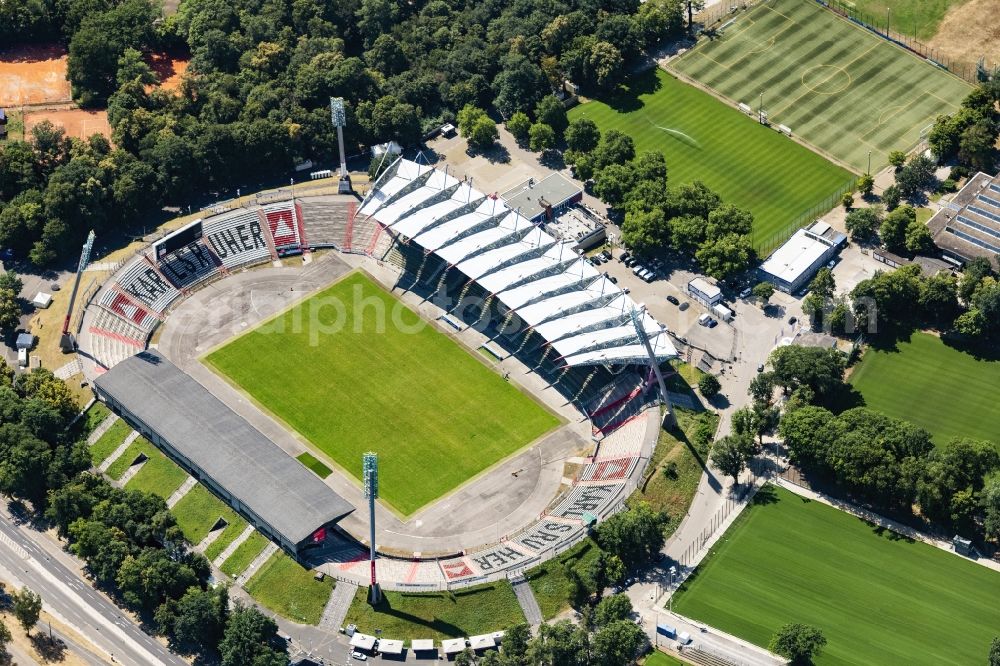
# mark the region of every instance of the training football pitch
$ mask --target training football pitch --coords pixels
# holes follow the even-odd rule
[[[556,427],[560,420],[362,274],[353,274],[207,355],[204,360],[309,441],[324,457],[360,479],[362,454],[372,450],[379,454],[380,497],[400,513],[408,515]]]
[[[853,175],[824,158],[771,129],[764,127],[710,95],[657,69],[633,76],[614,98],[582,104],[569,112],[570,118],[588,117],[603,131],[616,128],[633,138],[637,152],[650,150],[663,152],[666,160],[669,182],[674,185],[700,180],[722,197],[723,201],[749,209],[754,215],[753,241],[759,251],[773,250],[773,238],[797,223],[804,224],[803,215],[827,202],[823,212],[836,205],[835,194],[853,182]]]
[[[715,40],[704,40],[670,65],[673,69],[708,86],[734,102],[749,104],[756,114],[763,94],[763,107],[772,123],[788,126],[798,137],[862,172],[866,170],[870,151],[873,171],[885,166],[890,150],[908,150],[920,140],[920,134],[938,115],[953,113],[970,89],[970,85],[809,0],[772,0],[740,16]]]
[[[1000,574],[926,544],[908,540],[831,507],[799,497],[783,489],[765,485],[747,512],[730,528],[674,601],[673,610],[765,647],[776,630],[788,622],[803,623],[820,628],[829,642],[816,664],[983,664],[1000,621],[1000,607],[996,602]]]
[[[1000,392],[1000,361],[983,360],[946,345],[938,337],[924,333],[916,333],[907,341],[901,341],[891,350],[869,349],[851,375],[850,382],[861,394],[867,406],[895,417],[907,420],[924,428],[933,435],[936,443],[941,446],[954,436],[984,439],[1000,444],[1000,402],[996,399]]]

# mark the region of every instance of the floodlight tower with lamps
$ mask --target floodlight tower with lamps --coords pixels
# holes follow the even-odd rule
[[[374,606],[380,601],[381,595],[376,576],[375,516],[375,501],[378,496],[378,458],[377,453],[370,452],[363,454],[363,479],[365,496],[369,503],[370,533],[370,578],[369,603]]]
[[[83,246],[66,315],[65,316],[60,342],[61,350],[65,353],[69,353],[75,351],[76,347],[76,343],[72,335],[69,331],[70,322],[77,295],[82,275],[89,261],[95,238],[95,233],[91,229]]]
[[[632,309],[630,314],[634,328],[646,351],[649,363],[657,379],[660,391],[662,404],[667,408],[663,420],[663,426],[671,427],[675,426],[675,416],[670,403],[668,394],[662,374],[659,367],[659,362],[656,357],[652,346],[643,326],[642,317],[646,312],[645,306],[640,304],[640,307]]]
[[[340,97],[331,97],[330,101],[331,117],[332,123],[337,130],[340,164],[340,173],[339,178],[338,193],[343,194],[348,194],[352,193],[352,184],[346,167],[346,163],[343,134],[343,128],[346,123],[346,115],[344,107],[344,99]]]

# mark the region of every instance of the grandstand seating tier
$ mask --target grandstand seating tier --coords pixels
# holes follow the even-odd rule
[[[301,248],[301,240],[298,223],[292,201],[284,201],[262,207],[269,230],[274,241],[274,245],[279,254]]]
[[[100,300],[99,304],[120,317],[128,321],[144,332],[150,331],[159,320],[145,309],[137,305],[121,292],[113,289],[106,289]]]
[[[144,256],[140,256],[125,270],[117,282],[122,291],[149,307],[153,313],[160,314],[164,312],[174,300],[180,296],[181,292],[168,282],[159,272]]]
[[[165,256],[159,262],[161,273],[179,289],[186,290],[209,278],[219,270],[219,265],[205,244],[199,240],[187,245]]]
[[[232,269],[253,263],[262,262],[271,258],[270,248],[264,234],[268,233],[262,226],[256,211],[240,209],[233,214],[220,215],[206,220],[203,225],[203,236],[207,244],[227,269]]]

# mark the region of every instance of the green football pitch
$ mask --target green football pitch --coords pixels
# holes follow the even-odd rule
[[[944,344],[938,337],[924,333],[914,333],[909,341],[899,342],[893,350],[869,349],[851,375],[850,382],[861,394],[867,406],[895,417],[907,420],[926,429],[940,446],[955,436],[989,440],[1000,445],[1000,402],[996,399],[1000,392],[1000,361],[981,360]]]
[[[560,420],[362,274],[355,273],[207,355],[204,360],[309,441],[317,451],[355,477],[360,477],[363,452],[374,451],[379,454],[380,497],[400,513],[410,514],[556,427]]]
[[[703,41],[671,64],[671,68],[704,84],[736,103],[746,103],[756,114],[761,101],[771,123],[788,126],[798,137],[862,172],[866,170],[870,151],[873,171],[887,164],[887,154],[893,150],[907,150],[918,143],[922,131],[939,115],[953,113],[970,89],[970,85],[809,0],[774,0],[758,6],[735,20],[718,39]]]
[[[790,621],[820,627],[829,643],[815,663],[822,665],[859,664],[985,664],[991,641],[1000,626],[1000,606],[996,603],[1000,582],[999,573],[923,543],[908,540],[831,507],[799,497],[783,489],[765,486],[749,509],[725,535],[674,600],[673,610],[765,647],[776,630]]]
[[[760,252],[772,250],[776,235],[784,240],[783,233],[791,227],[809,221],[803,218],[809,211],[824,212],[837,204],[835,194],[854,183],[850,173],[775,131],[761,125],[707,93],[680,81],[660,69],[632,77],[616,96],[606,100],[588,102],[570,110],[570,118],[586,117],[592,119],[602,131],[617,129],[631,136],[638,152],[653,150],[664,153],[668,169],[668,180],[674,185],[699,180],[718,193],[724,201],[749,209],[754,215],[753,242]]]

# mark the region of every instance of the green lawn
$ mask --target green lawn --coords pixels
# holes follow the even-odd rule
[[[116,480],[120,479],[133,463],[140,453],[150,454],[149,447],[153,446],[142,437],[137,437],[129,446],[118,458],[114,460],[108,468],[106,474],[112,479]]]
[[[314,456],[306,451],[296,457],[301,463],[319,476],[324,479],[332,473],[332,470]]]
[[[685,662],[671,655],[657,651],[652,653],[642,662],[643,666],[684,666],[689,662]]]
[[[763,126],[716,98],[657,69],[639,75],[630,80],[628,88],[613,99],[585,103],[569,111],[570,118],[589,117],[603,130],[618,129],[633,137],[637,151],[654,150],[664,153],[669,172],[668,180],[675,185],[699,180],[718,193],[724,201],[749,209],[754,215],[754,244],[760,246],[797,221],[809,210],[819,205],[854,179],[850,173],[775,131]]]
[[[246,590],[257,601],[271,610],[295,622],[314,625],[318,623],[334,586],[334,580],[328,576],[322,581],[314,580],[313,574],[283,552],[279,551],[269,558],[247,583]]]
[[[571,583],[566,571],[567,567],[579,574],[585,585],[589,583],[593,586],[588,573],[589,568],[601,551],[598,545],[590,539],[586,539],[566,552],[553,559],[547,561],[526,573],[526,577],[540,607],[544,619],[549,620],[570,607]]]
[[[856,12],[856,16],[870,25],[874,25],[881,29],[886,23],[888,9],[888,18],[891,31],[926,42],[936,34],[945,15],[951,8],[962,5],[967,0],[854,0],[848,4]]]
[[[363,452],[379,452],[380,497],[398,511],[408,515],[556,427],[558,419],[359,272],[354,274],[205,357],[208,364],[233,381],[352,475],[360,477]]]
[[[708,446],[698,443],[697,432],[703,426],[706,432],[714,434],[720,417],[713,411],[697,412],[677,407],[676,412],[679,430],[661,430],[657,447],[651,460],[644,483],[635,491],[633,498],[645,501],[656,510],[666,512],[669,520],[665,530],[668,537],[676,530],[691,504],[703,473],[703,466],[708,454]]]
[[[991,640],[1000,627],[1000,574],[924,543],[912,542],[828,506],[803,499],[783,489],[766,486],[755,503],[727,533],[672,603],[675,611],[765,647],[778,627],[792,621],[820,627],[829,642],[816,664],[984,664]]]
[[[716,40],[705,39],[670,65],[674,69],[712,88],[735,103],[747,103],[756,113],[763,91],[763,104],[772,123],[788,125],[798,137],[864,172],[870,152],[873,172],[887,164],[888,151],[909,149],[919,141],[921,130],[931,124],[937,115],[954,113],[971,87],[960,79],[808,0],[773,0],[744,13]],[[924,0],[909,0],[909,5],[925,5]]]
[[[367,588],[359,588],[344,623],[354,623],[362,633],[374,633],[375,629],[382,629],[382,637],[404,640],[419,638],[441,639],[477,635],[502,630],[525,621],[524,617],[510,584],[504,581],[456,590],[452,592],[416,593],[385,592],[382,603],[374,608],[367,603]]]
[[[1000,445],[1000,361],[979,360],[968,354],[945,345],[938,337],[924,333],[914,333],[908,342],[899,342],[895,351],[868,349],[850,377],[851,384],[861,393],[867,406],[892,416],[910,421],[928,430],[940,446],[955,436],[990,440]]]
[[[244,571],[250,564],[264,549],[267,545],[268,539],[259,532],[255,531],[222,563],[220,569],[229,576],[235,577]]]
[[[76,435],[80,437],[85,437],[94,431],[94,429],[108,417],[111,413],[105,404],[99,401],[95,401],[82,417],[78,420],[73,429]]]
[[[231,542],[246,527],[246,522],[235,511],[199,483],[185,494],[171,509],[184,535],[195,546],[203,540],[220,517],[224,518],[228,524],[224,532],[211,546],[215,546],[221,539],[225,539],[225,544]],[[224,548],[218,548],[217,554]],[[206,550],[206,556],[211,558]]]
[[[91,458],[95,466],[99,465],[113,452],[119,447],[133,430],[124,420],[118,419],[90,448]]]
[[[138,438],[130,449],[135,448],[138,444],[138,450],[146,454],[149,459],[128,483],[126,487],[139,489],[159,496],[165,499],[178,489],[189,475],[153,445],[143,438]]]

